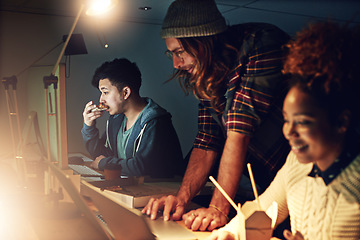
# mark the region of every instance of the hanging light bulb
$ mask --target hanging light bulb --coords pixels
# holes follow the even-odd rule
[[[97,28],[97,25],[95,28],[96,32],[100,45],[106,49],[110,46],[109,45],[106,39],[106,37],[104,33],[105,32],[103,32]]]

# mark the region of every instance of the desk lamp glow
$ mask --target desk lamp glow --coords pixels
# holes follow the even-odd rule
[[[58,140],[59,134],[58,124],[57,105],[57,85],[58,79],[55,75],[58,68],[60,62],[65,52],[67,46],[75,28],[80,17],[85,7],[85,3],[82,3],[74,22],[66,39],[64,45],[56,62],[54,66],[50,76],[45,76],[43,80],[45,89],[46,114],[47,118],[46,120],[47,128],[47,158],[51,163],[50,144],[49,117],[50,116],[55,116],[56,126],[56,130],[58,153],[59,157],[59,138]],[[99,15],[109,11],[111,9],[117,4],[117,0],[92,0],[89,5],[89,7],[85,14],[92,16]],[[48,95],[48,88],[52,83],[54,87],[54,100],[55,109],[54,113],[49,113],[49,97],[51,100],[51,96]],[[60,160],[60,167],[68,167],[66,166],[61,166],[62,162]]]
[[[94,16],[103,14],[111,10],[117,4],[117,0],[92,0],[90,4],[90,7],[87,9],[86,14],[90,16]],[[51,74],[54,75],[61,60],[64,54],[66,48],[73,32],[82,13],[85,7],[85,4],[82,4],[73,24],[66,40],[55,65]]]

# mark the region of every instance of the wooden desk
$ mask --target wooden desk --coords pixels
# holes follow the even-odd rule
[[[17,184],[14,178],[15,174],[8,174],[12,171],[6,171],[6,178],[1,178],[0,185],[3,189],[0,193],[0,207],[3,219],[0,217],[0,239],[15,239],[38,240],[95,240],[101,240],[105,238],[99,233],[88,218],[87,219],[73,202],[59,201],[55,198],[60,198],[62,194],[44,195],[44,179],[40,177],[30,183],[26,188],[22,188]],[[9,206],[3,204],[5,197],[9,198]],[[1,172],[6,168],[2,167],[0,171]],[[65,196],[65,188],[62,188]]]
[[[18,210],[25,215],[28,216],[27,221],[21,224],[17,230],[23,230],[26,237],[24,238],[20,237],[19,239],[44,240],[56,240],[58,239],[75,240],[91,239],[98,240],[104,239],[103,235],[99,234],[95,227],[93,225],[87,218],[83,216],[75,204],[68,202],[58,202],[50,199],[42,193],[33,193],[25,192],[23,196],[18,197],[24,200]],[[195,231],[194,233],[199,240],[205,239],[212,233],[208,232],[199,232]],[[185,228],[183,222],[179,221],[180,222],[176,222]]]

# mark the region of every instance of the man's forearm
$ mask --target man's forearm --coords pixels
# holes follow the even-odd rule
[[[195,148],[192,151],[186,171],[179,191],[177,195],[184,203],[186,205],[191,201],[193,197],[197,194],[204,185],[208,178],[210,172],[215,161],[217,154],[215,151],[210,150],[206,150]]]
[[[239,133],[233,132],[229,132],[225,145],[219,168],[218,176],[217,180],[219,184],[232,199],[233,199],[237,191],[243,171],[245,165],[245,161],[246,153],[249,141],[249,137]],[[221,192],[216,189],[215,190],[211,201],[211,205],[215,206],[226,214],[229,212],[230,204],[222,194]]]

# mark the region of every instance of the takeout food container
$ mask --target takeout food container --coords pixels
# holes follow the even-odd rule
[[[273,202],[265,212],[260,207],[252,213],[248,213],[248,217],[246,219],[242,209],[238,209],[239,227],[240,229],[239,234],[237,239],[246,240],[270,240],[272,236],[273,231],[277,218],[278,210],[278,206],[276,202]]]
[[[253,214],[248,217],[245,221],[246,236],[246,240],[270,240],[272,236],[273,231],[272,224],[272,219],[267,215],[265,211],[255,211]]]

